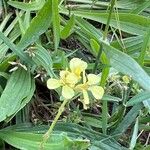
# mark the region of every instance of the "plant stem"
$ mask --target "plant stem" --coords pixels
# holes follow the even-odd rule
[[[103,36],[103,41],[105,41],[107,37],[109,26],[110,22],[113,9],[113,8],[115,4],[115,1],[117,0],[112,0],[111,3],[110,9],[107,21],[105,28],[105,30]],[[95,64],[93,71],[93,73],[95,73],[97,69],[98,64],[102,53],[103,47],[103,46],[100,42],[101,46],[100,44],[100,49],[99,49]]]
[[[108,120],[107,116],[108,112],[108,106],[107,101],[103,101],[102,104],[102,130],[104,134],[107,134],[107,126]],[[103,41],[104,41],[106,40],[109,28],[109,26],[110,22],[113,9],[113,8],[115,4],[116,0],[111,0],[111,4],[109,13],[107,21],[105,28],[105,30],[103,36]],[[103,49],[103,45],[101,44],[96,60],[93,72],[96,72],[98,64],[100,60],[102,53]],[[104,87],[105,85],[105,83],[104,83],[100,86]],[[106,80],[105,81],[106,83]]]
[[[111,0],[111,4],[109,13],[106,26],[105,29],[103,37],[103,39],[104,41],[107,37],[109,26],[112,14],[112,13],[116,0]]]
[[[54,127],[55,127],[56,124],[59,118],[63,112],[65,108],[65,106],[68,102],[70,100],[66,99],[65,99],[59,108],[58,112],[51,125],[49,129],[45,134],[43,137],[43,140],[41,144],[41,148],[42,150],[45,143],[46,143],[52,132]]]

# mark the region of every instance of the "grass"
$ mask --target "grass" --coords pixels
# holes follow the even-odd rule
[[[69,150],[73,149],[78,150],[121,150],[128,149],[133,150],[150,149],[150,123],[150,53],[150,2],[145,0],[141,1],[135,0],[111,0],[109,1],[103,0],[34,0],[14,1],[2,0],[0,3],[0,113],[0,149],[18,149],[35,150],[39,149],[50,150]],[[64,95],[61,88],[53,89],[47,89],[48,80],[53,78],[62,80],[59,76],[60,71],[70,69],[69,65],[72,58],[79,58],[88,65],[84,76],[84,69],[79,65],[78,68],[80,79],[75,85],[71,86],[75,93],[71,98],[65,100],[65,96],[71,95],[70,89],[66,90]],[[98,99],[88,91],[89,100],[88,104],[82,89],[76,90],[78,84],[84,83],[85,76],[92,73],[101,79],[96,86],[101,86],[104,90],[104,94],[102,98]],[[73,75],[69,79],[65,77],[67,83],[63,83],[62,87],[76,81]],[[75,71],[71,70],[69,71],[76,75]],[[100,89],[96,94],[100,96]],[[97,78],[93,78],[93,84]],[[78,64],[76,61],[74,65]]]

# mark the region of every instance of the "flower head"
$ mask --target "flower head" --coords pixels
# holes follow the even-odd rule
[[[73,89],[75,85],[78,81],[78,78],[72,73],[66,70],[62,70],[64,71],[60,71],[60,79],[56,79],[52,78],[48,79],[47,83],[47,87],[50,89],[55,89],[61,87],[62,87],[62,96],[67,99],[71,99],[74,95],[74,91]]]
[[[87,109],[87,107],[89,104],[89,98],[88,91],[90,91],[96,100],[97,99],[101,99],[104,93],[104,89],[100,86],[98,86],[100,80],[99,76],[98,76],[94,74],[88,74],[86,77],[85,71],[87,67],[87,63],[78,58],[74,58],[72,59],[71,60],[69,65],[70,69],[71,70],[64,70],[60,71],[59,78],[59,79],[50,78],[47,82],[47,87],[50,89],[56,89],[60,87],[62,87],[62,96],[66,99],[71,99],[75,94],[75,92],[84,94],[83,95],[83,99],[82,102],[85,109]],[[83,76],[81,78],[81,72]],[[83,83],[80,82],[83,80]]]

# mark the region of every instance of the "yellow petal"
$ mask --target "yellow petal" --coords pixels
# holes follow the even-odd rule
[[[100,86],[92,86],[90,87],[89,88],[89,89],[92,93],[95,98],[97,99],[101,99],[102,98],[104,93],[104,89]]]
[[[85,105],[88,105],[89,103],[89,98],[88,94],[86,90],[83,90],[83,95],[84,101],[83,101]]]
[[[47,87],[50,89],[55,89],[61,86],[60,80],[55,79],[51,78],[47,80]]]
[[[73,58],[72,60],[71,58],[70,64],[70,68],[73,73],[74,73],[78,76],[80,76],[81,72],[83,72],[87,67],[87,63],[78,58]]]
[[[63,85],[62,92],[62,96],[67,99],[71,99],[74,95],[74,90],[68,86],[66,84],[64,87]]]
[[[60,71],[60,75],[59,73],[61,79],[64,80],[65,80],[66,77],[69,73],[69,71],[65,70]]]
[[[73,73],[69,73],[66,78],[66,81],[67,83],[75,85],[78,81],[79,78]]]
[[[87,75],[88,81],[88,85],[91,85],[98,84],[100,80],[100,77],[97,75],[93,74],[89,74]]]

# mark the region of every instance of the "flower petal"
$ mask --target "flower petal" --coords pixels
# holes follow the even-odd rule
[[[47,80],[47,87],[50,89],[55,89],[61,86],[60,80],[55,79],[51,78]]]
[[[74,58],[72,59],[71,59],[70,63],[70,67],[71,71],[77,75],[78,76],[80,76],[81,72],[85,70],[87,67],[87,63],[78,58]]]
[[[69,71],[65,70],[60,71],[60,75],[59,73],[61,79],[64,80],[65,80],[66,77],[69,73]]]
[[[62,87],[62,96],[67,99],[71,99],[74,95],[74,90],[68,86],[66,85]]]
[[[73,73],[69,73],[66,78],[66,81],[67,83],[75,85],[78,81],[79,78]]]
[[[89,74],[87,75],[88,81],[88,85],[94,85],[99,83],[100,79],[101,78],[97,75],[93,74]]]
[[[83,90],[83,96],[84,100],[83,101],[85,105],[88,105],[89,103],[89,98],[88,94],[86,90]]]
[[[90,87],[89,88],[89,89],[92,93],[95,98],[97,99],[101,99],[102,98],[104,93],[104,89],[100,86],[92,86]]]

